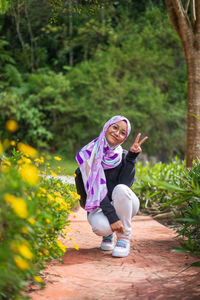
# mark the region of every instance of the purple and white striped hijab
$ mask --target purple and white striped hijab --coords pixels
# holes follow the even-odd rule
[[[107,194],[106,178],[105,177],[104,169],[109,169],[114,168],[119,165],[122,159],[122,147],[119,145],[113,147],[109,145],[105,137],[105,134],[110,125],[123,120],[126,121],[127,125],[126,137],[123,141],[127,138],[131,130],[131,126],[129,120],[123,116],[115,116],[108,120],[105,124],[99,136],[95,139],[83,147],[77,155],[76,159],[80,168],[85,188],[87,194],[87,198],[85,208],[89,212],[93,211],[100,206],[101,201],[104,199]]]

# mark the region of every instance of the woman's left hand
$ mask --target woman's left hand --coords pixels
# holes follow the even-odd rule
[[[132,146],[130,147],[130,151],[135,153],[139,153],[142,152],[141,146],[148,138],[147,136],[145,137],[140,141],[139,140],[141,136],[141,133],[139,133],[136,138]]]

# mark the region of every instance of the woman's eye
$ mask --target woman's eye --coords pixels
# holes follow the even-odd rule
[[[119,128],[115,125],[113,125],[113,129],[117,130]]]
[[[125,136],[126,133],[125,132],[121,132],[121,135],[124,136]]]

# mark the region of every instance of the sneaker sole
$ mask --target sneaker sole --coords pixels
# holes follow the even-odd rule
[[[127,252],[125,253],[115,253],[113,250],[112,256],[115,257],[120,257],[118,258],[127,257],[130,253],[130,249],[127,254]]]
[[[100,250],[107,251],[112,251],[114,248],[114,244],[113,246],[109,245],[107,246],[103,246],[99,247],[102,249]]]

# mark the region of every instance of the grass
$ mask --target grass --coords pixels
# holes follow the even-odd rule
[[[48,153],[43,154],[46,163],[45,165],[41,164],[40,167],[41,170],[45,171],[45,173],[48,173],[48,167],[54,172],[58,175],[64,175],[64,176],[68,175],[73,176],[73,175],[75,171],[78,166],[76,161],[75,158],[73,158],[65,157],[59,154],[58,156],[55,152],[54,154]],[[53,158],[55,157],[57,157],[61,158],[61,160],[57,160]],[[48,163],[49,165],[46,164]]]

